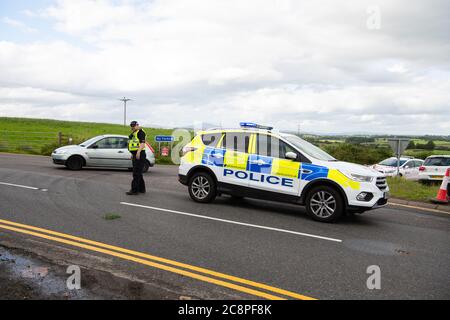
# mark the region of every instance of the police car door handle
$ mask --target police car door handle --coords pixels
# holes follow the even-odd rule
[[[124,153],[124,151],[118,151],[118,153]]]

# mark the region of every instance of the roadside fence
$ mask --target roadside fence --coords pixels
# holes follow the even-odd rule
[[[72,143],[72,137],[61,132],[41,132],[19,131],[0,130],[0,152],[20,152],[36,154],[48,154],[52,151],[51,149],[64,145]]]

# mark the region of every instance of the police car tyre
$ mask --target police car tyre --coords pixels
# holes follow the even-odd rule
[[[212,202],[216,197],[217,193],[215,180],[213,179],[211,175],[205,172],[198,172],[193,175],[190,179],[188,185],[189,193],[192,199],[197,202],[204,203]]]
[[[66,167],[71,170],[81,170],[83,166],[83,158],[79,156],[73,156],[69,158],[66,163]]]
[[[306,201],[306,207],[308,215],[313,219],[317,221],[326,222],[334,222],[343,215],[344,209],[344,202],[339,192],[334,188],[327,186],[319,186],[312,189],[308,194]]]

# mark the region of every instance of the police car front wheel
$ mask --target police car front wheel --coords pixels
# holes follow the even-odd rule
[[[307,197],[306,206],[309,217],[310,216],[315,220],[325,222],[331,222],[337,220],[342,214],[344,210],[344,206],[342,198],[338,191],[331,187],[324,186],[314,188],[310,191]]]
[[[216,184],[213,178],[207,173],[201,172],[193,175],[189,182],[189,193],[192,199],[197,202],[205,203],[213,201],[215,198],[217,193],[216,188]]]

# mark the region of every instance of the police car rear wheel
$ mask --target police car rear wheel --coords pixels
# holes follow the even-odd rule
[[[331,222],[336,220],[342,215],[343,211],[343,203],[342,198],[338,192],[333,188],[327,186],[323,186],[312,189],[308,196],[306,204],[308,214],[315,220],[323,222]]]
[[[192,199],[197,202],[205,203],[210,202],[214,200],[216,196],[216,186],[215,182],[209,174],[201,172],[203,173],[198,173],[193,176],[190,180],[189,187],[189,193]]]

